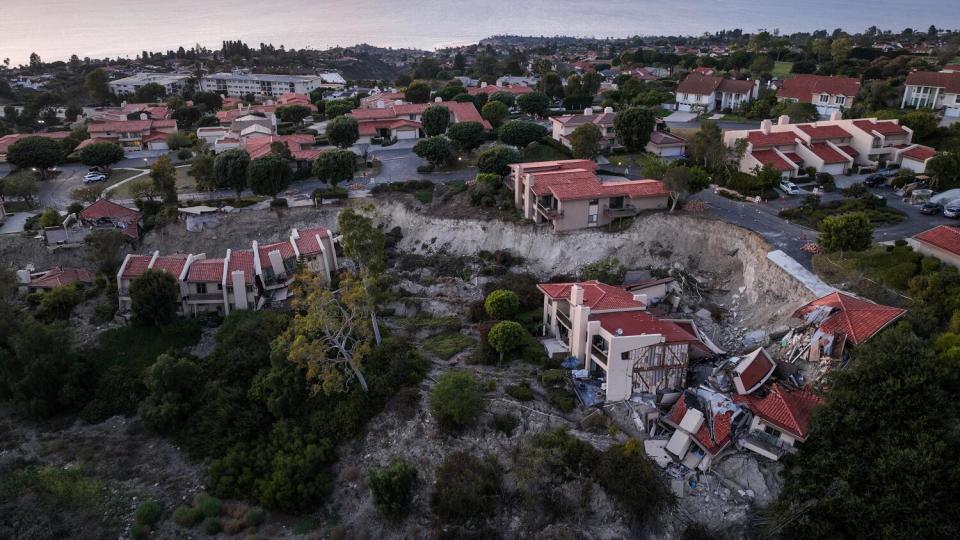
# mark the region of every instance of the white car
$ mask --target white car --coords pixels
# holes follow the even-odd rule
[[[784,181],[780,183],[780,189],[789,195],[800,195],[802,192],[797,185],[792,182],[788,181]]]
[[[92,172],[84,175],[83,183],[87,184],[104,181],[108,178],[105,174],[96,172]]]
[[[956,219],[956,218],[960,217],[960,205],[955,202],[949,204],[944,207],[943,213],[944,217]]]

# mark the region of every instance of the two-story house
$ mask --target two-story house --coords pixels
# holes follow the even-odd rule
[[[725,144],[732,147],[738,140],[745,139],[748,144],[740,163],[740,171],[750,173],[769,164],[786,177],[794,177],[809,168],[836,175],[863,168],[872,168],[884,165],[895,164],[920,172],[924,171],[927,163],[935,154],[934,149],[911,143],[913,131],[894,120],[860,119],[840,119],[840,112],[833,112],[830,119],[811,123],[792,124],[788,116],[781,116],[775,124],[769,120],[762,121],[759,130],[726,130],[723,136]]]
[[[822,117],[829,117],[833,112],[847,110],[852,106],[860,91],[861,83],[859,78],[826,76],[806,74],[799,74],[784,80],[777,93],[778,101],[791,101],[813,104]]]
[[[88,123],[87,128],[91,141],[100,142],[106,141],[118,143],[127,152],[146,150],[169,150],[166,142],[167,136],[178,132],[177,121],[173,119],[142,119],[134,120],[99,122]]]
[[[772,460],[777,460],[785,454],[794,450],[797,444],[805,441],[808,437],[810,424],[814,409],[823,401],[807,389],[792,390],[775,383],[763,398],[757,395],[737,396],[735,401],[748,407],[753,414],[746,436],[741,439],[742,446]]]
[[[602,139],[601,146],[606,149],[610,149],[616,146],[616,135],[614,129],[614,122],[616,115],[611,107],[604,108],[603,112],[598,114],[588,107],[583,114],[568,115],[551,117],[552,131],[552,138],[568,147],[572,146],[570,137],[578,127],[589,124],[595,125],[599,128]]]
[[[190,263],[182,284],[182,288],[184,292],[183,303],[183,313],[189,316],[196,316],[209,313],[221,315],[227,315],[227,302],[225,284],[227,263],[226,259],[211,259],[199,258]]]
[[[663,182],[651,180],[602,179],[595,173],[596,163],[590,160],[563,160],[514,164],[510,165],[515,204],[524,217],[538,223],[550,223],[556,232],[607,225],[618,218],[631,217],[644,210],[662,209],[668,206],[669,191]]]
[[[183,313],[182,302],[185,295],[184,278],[191,262],[202,256],[197,256],[186,254],[174,254],[160,257],[158,250],[150,255],[127,255],[117,274],[117,283],[119,306],[119,312],[129,311],[131,306],[130,287],[133,281],[140,277],[148,270],[157,270],[167,272],[176,279],[178,286],[178,313]]]
[[[716,111],[734,110],[755,99],[759,93],[759,80],[739,80],[703,75],[692,71],[678,85],[675,92],[678,111],[705,113]]]
[[[603,399],[608,402],[621,401],[637,393],[653,394],[659,391],[682,389],[686,383],[688,357],[712,356],[723,352],[698,332],[694,322],[689,320],[676,321],[657,318],[647,312],[648,297],[596,281],[576,283],[540,283],[537,288],[544,294],[543,321],[544,335],[552,339],[564,355],[576,358],[585,374],[602,380]]]
[[[924,108],[943,111],[944,116],[953,118],[960,117],[960,71],[947,70],[939,72],[932,72],[916,71],[909,74],[905,82],[905,87],[901,107],[919,109]]]
[[[359,136],[358,143],[369,144],[375,139],[390,140],[417,139],[423,136],[422,126],[420,121],[423,113],[428,107],[436,105],[446,107],[449,111],[451,124],[463,122],[478,122],[486,130],[492,129],[490,123],[481,116],[475,105],[471,102],[444,101],[437,97],[432,103],[410,104],[398,102],[388,106],[377,101],[375,108],[361,108],[352,110],[348,115],[358,120]]]

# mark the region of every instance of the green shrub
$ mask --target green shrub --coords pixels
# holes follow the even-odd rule
[[[263,509],[253,508],[246,512],[243,518],[244,524],[249,527],[255,528],[263,524],[266,519],[266,514]]]
[[[222,510],[222,503],[220,499],[206,494],[200,494],[196,500],[196,506],[204,517],[209,518],[218,517]]]
[[[151,532],[151,528],[149,525],[140,523],[134,523],[131,529],[131,537],[136,540],[141,540],[145,539],[149,537]]]
[[[379,514],[389,520],[399,521],[408,515],[414,487],[417,481],[417,469],[412,463],[396,458],[390,465],[379,469],[373,469],[368,472],[367,482],[372,494],[374,504]]]
[[[534,393],[526,383],[515,385],[506,386],[505,392],[510,396],[519,401],[530,401],[534,399]]]
[[[495,431],[502,433],[508,437],[512,436],[512,435],[519,423],[519,421],[516,416],[508,414],[503,415],[495,414],[492,421],[492,426]]]
[[[547,388],[546,393],[547,401],[554,407],[564,413],[568,413],[574,410],[576,406],[576,397],[568,390],[564,388]]]
[[[649,523],[675,503],[675,499],[659,472],[654,466],[652,461],[645,455],[642,444],[636,440],[630,440],[623,444],[614,445],[602,454],[597,470],[597,479],[608,495],[614,498],[642,525]]]
[[[194,526],[204,518],[203,513],[199,508],[183,506],[179,506],[173,513],[173,521],[178,525],[185,528],[190,528]]]
[[[498,320],[509,320],[513,318],[519,310],[520,306],[519,298],[513,291],[500,289],[492,292],[487,295],[484,303],[484,307],[488,315],[492,318]]]
[[[493,457],[481,459],[465,452],[455,452],[448,455],[436,469],[436,488],[431,497],[431,507],[435,514],[444,522],[462,524],[468,526],[479,524],[496,512],[498,504],[502,500],[501,477],[501,467]]]
[[[470,346],[474,344],[475,340],[469,336],[458,333],[454,334],[444,334],[435,336],[428,339],[423,343],[424,348],[429,351],[446,360]]]
[[[311,519],[305,519],[298,522],[294,525],[293,530],[294,534],[303,535],[308,533],[316,528],[315,524]]]
[[[208,535],[215,535],[219,533],[222,529],[221,524],[219,518],[215,517],[206,517],[202,523],[201,528],[204,533]]]
[[[548,369],[543,372],[541,376],[541,380],[544,386],[555,386],[564,384],[568,378],[568,371],[561,369]]]
[[[163,504],[157,500],[145,500],[139,504],[135,511],[134,516],[135,522],[139,524],[152,525],[158,522],[163,512]]]
[[[446,431],[456,431],[461,430],[475,423],[484,409],[483,394],[480,383],[472,373],[461,371],[447,371],[441,375],[430,397],[430,403],[431,411],[440,428]]]

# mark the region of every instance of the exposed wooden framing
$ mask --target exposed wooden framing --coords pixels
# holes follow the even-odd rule
[[[677,343],[671,344],[665,343],[640,348],[627,352],[629,359],[633,361],[633,386],[635,392],[654,393],[660,390],[668,390],[681,388],[685,386],[688,362],[688,343]]]

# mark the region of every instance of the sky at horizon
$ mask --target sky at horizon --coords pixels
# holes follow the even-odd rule
[[[530,0],[523,3],[495,0],[480,3],[469,0],[450,0],[440,3],[421,0],[277,0],[267,3],[251,0],[166,0],[161,3],[150,0],[0,0],[0,20],[16,22],[5,25],[0,37],[0,59],[10,58],[13,65],[26,63],[31,52],[36,52],[45,60],[66,60],[71,54],[94,58],[138,55],[142,50],[163,51],[200,44],[217,49],[222,41],[240,39],[254,46],[262,42],[297,48],[322,48],[368,43],[372,45],[429,49],[471,43],[496,34],[541,35],[567,35],[583,37],[624,37],[634,35],[694,35],[739,27],[746,32],[780,29],[784,33],[840,28],[856,33],[872,25],[896,31],[908,26],[926,31],[930,24],[951,28],[960,27],[960,0],[873,0],[862,3],[838,3],[832,0],[765,0],[688,0],[682,3],[647,0],[580,1],[576,0]]]

